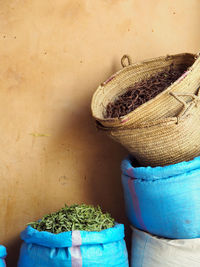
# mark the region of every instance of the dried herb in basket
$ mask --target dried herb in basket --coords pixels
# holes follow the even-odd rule
[[[91,205],[82,204],[80,205],[74,204],[76,205],[69,206],[65,205],[65,207],[56,212],[49,214],[44,216],[40,221],[32,222],[28,224],[39,231],[47,231],[56,234],[63,232],[75,230],[94,231],[100,231],[104,229],[110,228],[114,226],[114,220],[109,213],[103,213],[99,206],[95,207]]]
[[[147,79],[134,84],[134,85],[127,88],[126,92],[117,98],[113,103],[109,103],[106,108],[105,118],[112,118],[121,117],[126,115],[141,105],[155,97],[163,91],[178,79],[187,69],[187,65],[183,65],[177,69],[172,63],[169,68],[157,74],[152,76]]]

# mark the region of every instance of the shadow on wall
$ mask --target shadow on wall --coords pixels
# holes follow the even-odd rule
[[[80,179],[86,179],[86,182],[81,184],[83,185],[82,189],[87,195],[86,199],[90,201],[90,203],[97,205],[98,204],[105,210],[107,210],[112,213],[115,217],[120,219],[124,205],[123,202],[123,196],[120,175],[121,177],[120,167],[121,161],[126,154],[127,156],[127,151],[120,145],[116,143],[105,135],[104,133],[100,132],[96,129],[94,120],[93,120],[90,108],[92,95],[98,85],[97,83],[90,89],[91,95],[85,95],[84,99],[82,99],[82,106],[78,106],[79,112],[72,115],[70,119],[63,120],[59,131],[55,141],[49,145],[52,146],[57,146],[58,143],[62,144],[57,151],[58,155],[65,153],[68,148],[68,141],[73,137],[74,150],[75,149],[82,151],[82,156],[79,160],[77,168],[81,167],[82,174],[80,175]],[[115,62],[113,62],[110,72],[108,76],[109,76],[118,70]],[[77,201],[79,201],[78,196],[77,197]],[[63,158],[62,154],[60,158]]]
[[[16,236],[16,237],[12,239],[12,241],[7,244],[7,253],[8,255],[6,258],[6,263],[7,267],[17,267],[17,262],[18,262],[20,247],[22,242],[23,241],[19,240],[19,236]],[[9,256],[10,255],[12,255],[12,257]]]

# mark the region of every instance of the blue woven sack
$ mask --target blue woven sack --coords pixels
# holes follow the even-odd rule
[[[96,232],[78,231],[66,232],[55,234],[43,231],[42,233],[29,226],[21,233],[21,237],[24,241],[20,251],[20,256],[18,264],[18,267],[72,267],[107,267],[111,266],[128,267],[128,261],[126,245],[124,239],[124,226],[121,224],[117,224],[112,228]]]
[[[177,239],[184,239],[200,237],[200,156],[191,161],[178,163],[177,164],[161,167],[133,167],[129,159],[125,159],[122,163],[122,180],[124,191],[125,202],[127,215],[130,221],[135,227],[155,235],[160,236]]]
[[[7,254],[6,249],[4,246],[0,245],[0,267],[6,267],[5,258]]]

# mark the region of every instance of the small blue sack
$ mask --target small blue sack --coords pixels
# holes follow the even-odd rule
[[[6,248],[4,246],[0,245],[0,267],[6,267],[5,258],[7,255]]]
[[[200,156],[191,161],[178,163],[177,164],[161,167],[133,167],[129,159],[125,159],[122,163],[122,180],[124,191],[124,195],[127,215],[130,221],[135,227],[155,235],[175,239],[184,239],[200,237]]]
[[[117,224],[113,227],[99,232],[75,231],[66,232],[55,234],[43,231],[43,232],[38,231],[29,226],[21,233],[21,237],[24,241],[20,251],[20,256],[18,264],[18,267],[85,267],[107,267],[111,266],[128,267],[128,259],[126,245],[124,239],[124,226],[121,224]]]

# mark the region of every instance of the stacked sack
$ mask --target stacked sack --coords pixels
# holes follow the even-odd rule
[[[200,265],[200,255],[198,251],[200,247],[200,131],[200,111],[199,98],[200,76],[200,55],[186,54],[179,54],[171,56],[162,57],[133,64],[128,56],[122,57],[122,64],[124,68],[115,74],[99,86],[92,99],[92,112],[96,122],[97,128],[101,130],[128,149],[131,155],[122,162],[122,182],[124,190],[125,202],[127,215],[133,227],[131,266],[135,267],[188,266],[191,262],[195,267]],[[178,69],[184,65],[186,69],[179,78],[163,91],[150,100],[142,104],[132,111],[122,116],[112,117],[106,117],[107,107],[121,97],[129,87],[167,69],[172,64]],[[126,59],[129,65],[124,64]]]
[[[190,161],[178,163],[173,165],[158,167],[133,167],[131,158],[125,159],[122,163],[122,179],[127,215],[132,225],[138,229],[133,229],[132,246],[132,266],[135,267],[141,266],[145,267],[170,266],[182,267],[192,263],[194,267],[200,266],[200,255],[198,251],[200,250],[200,214],[200,156]],[[136,230],[141,229],[143,232]]]

